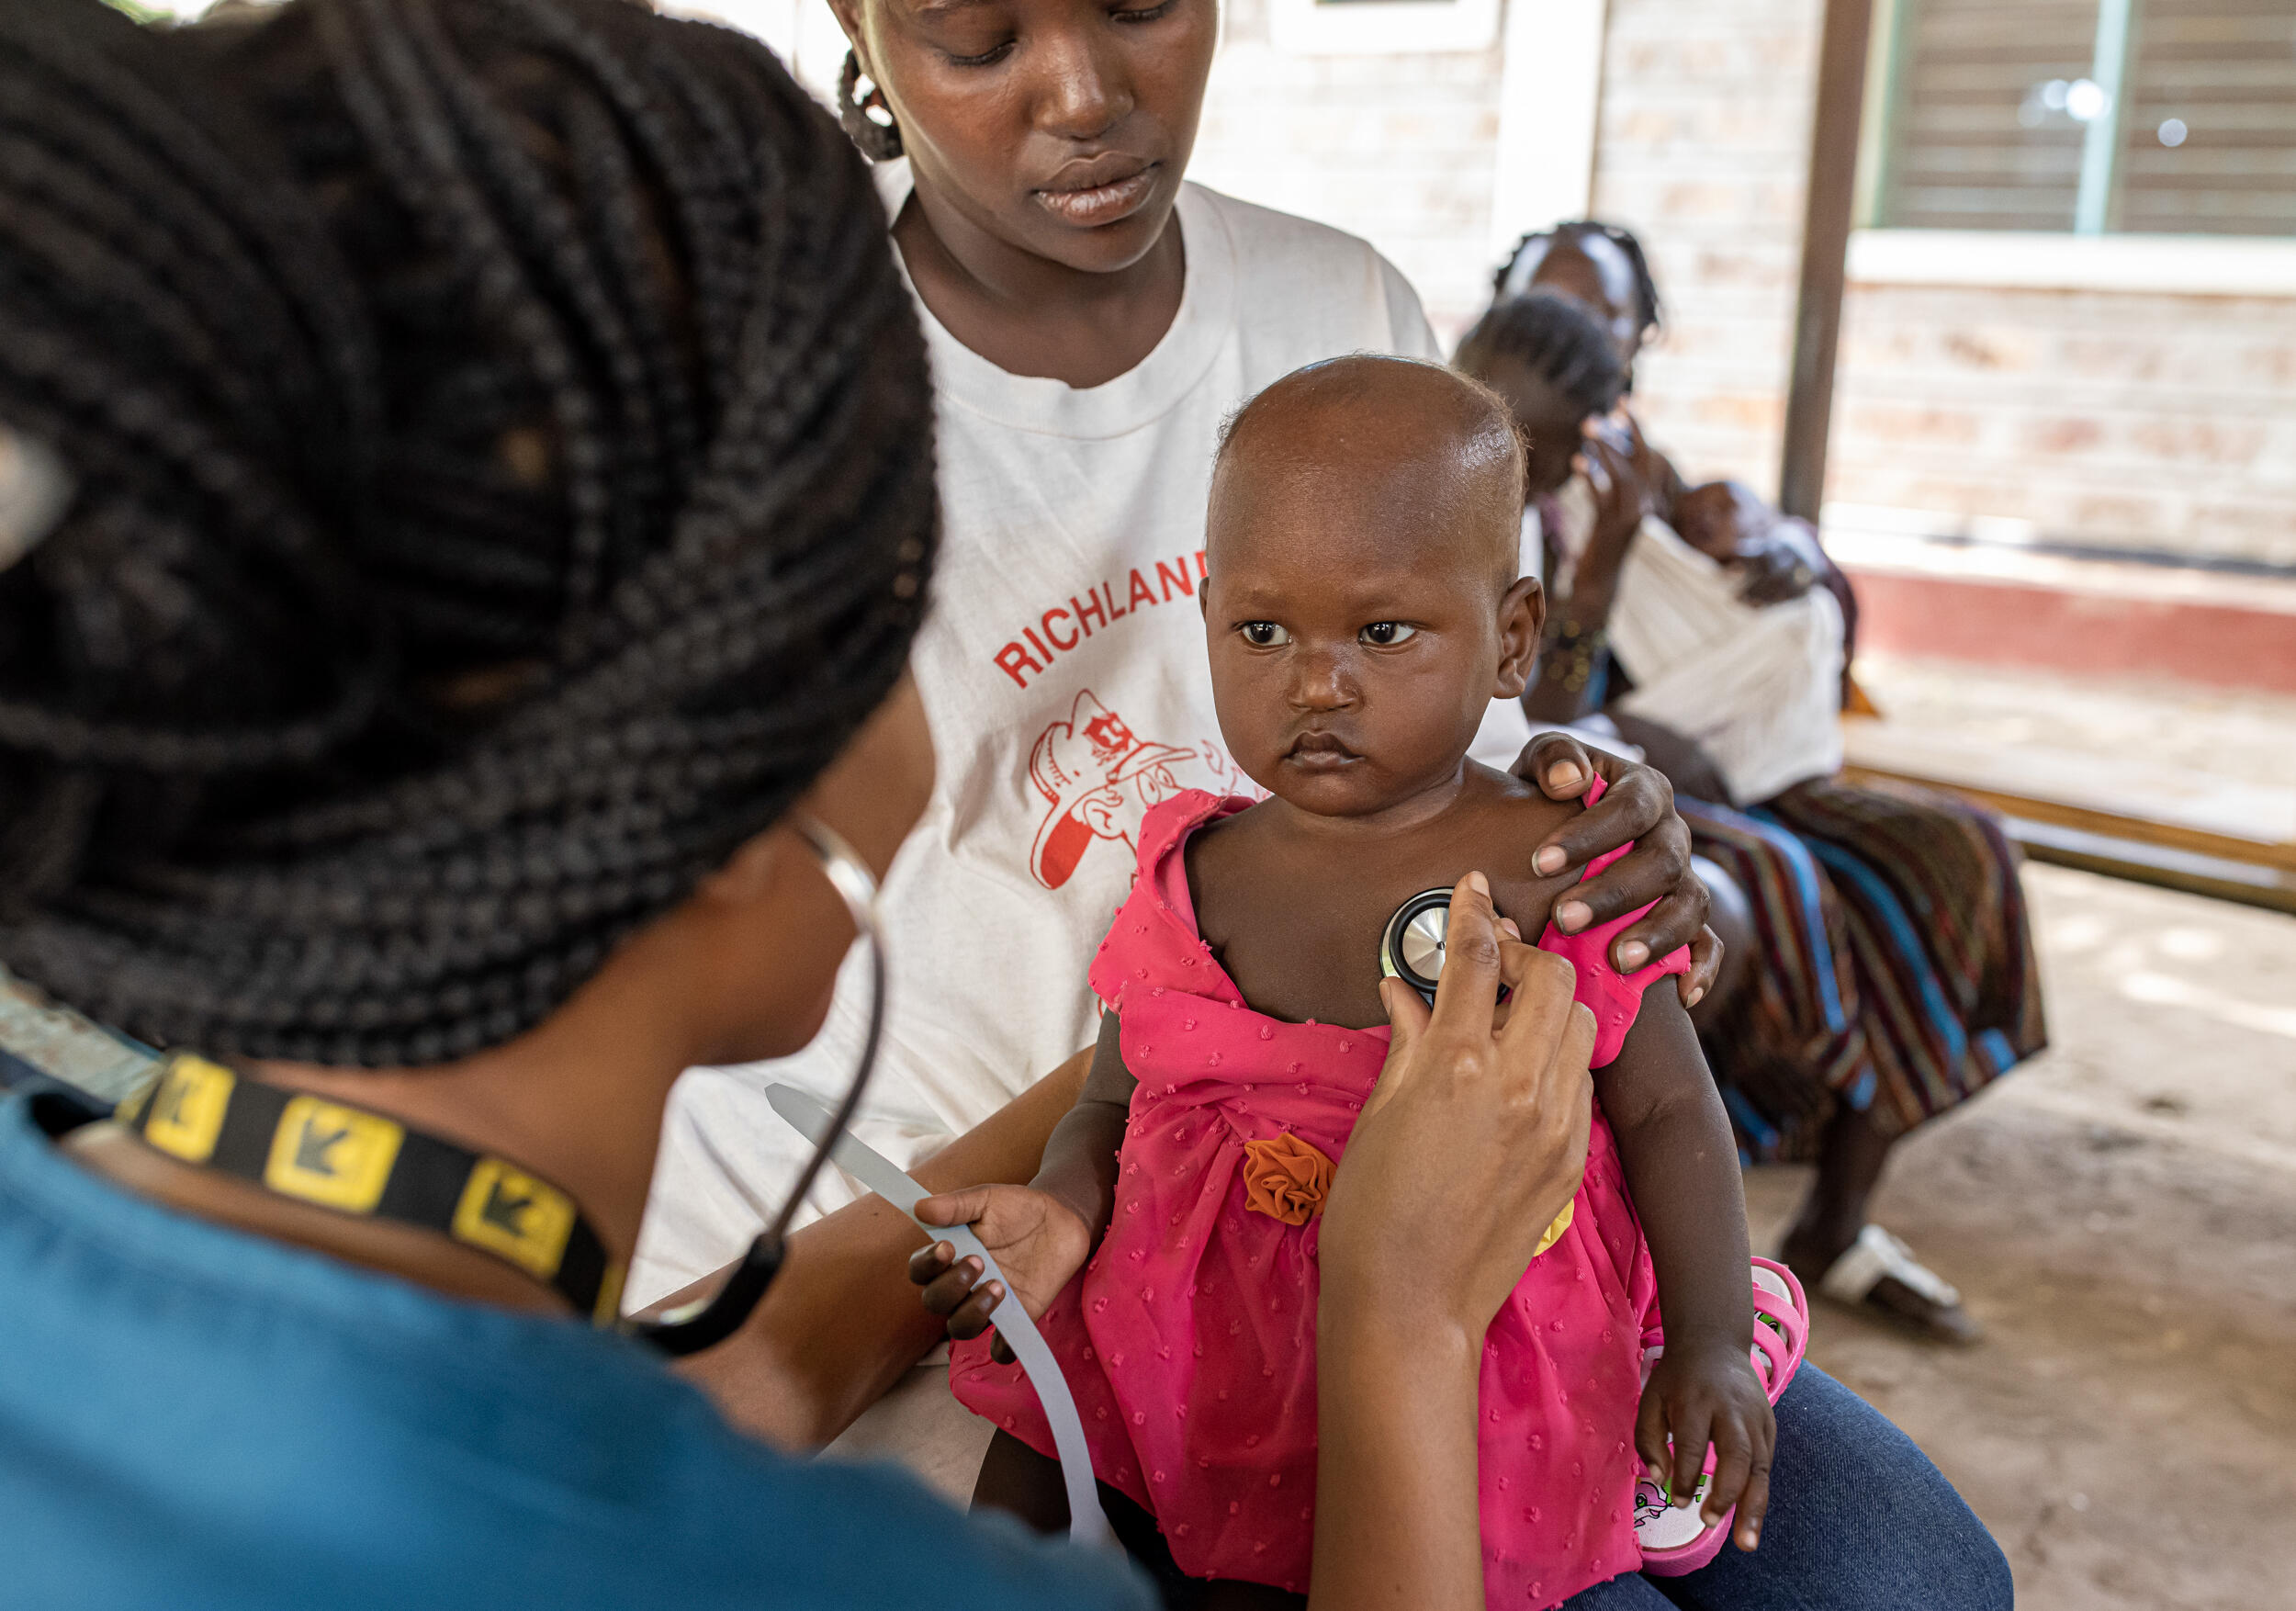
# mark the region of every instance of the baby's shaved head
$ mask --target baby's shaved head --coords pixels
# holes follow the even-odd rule
[[[1261,391],[1228,424],[1215,468],[1206,528],[1207,572],[1199,591],[1221,728],[1230,753],[1250,778],[1294,807],[1324,816],[1359,816],[1459,782],[1474,736],[1494,700],[1518,698],[1536,661],[1545,612],[1539,581],[1518,575],[1525,458],[1508,405],[1479,381],[1433,364],[1359,355],[1304,367]]]
[[[1217,548],[1224,524],[1221,505],[1240,493],[1249,502],[1267,493],[1358,491],[1366,513],[1392,502],[1435,516],[1435,540],[1479,546],[1502,590],[1516,577],[1525,482],[1525,450],[1506,402],[1482,383],[1435,363],[1384,355],[1356,355],[1307,366],[1268,386],[1232,415],[1222,431],[1215,471],[1210,543]]]

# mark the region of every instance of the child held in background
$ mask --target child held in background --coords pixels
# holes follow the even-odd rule
[[[1382,932],[1402,902],[1483,868],[1511,867],[1573,806],[1465,758],[1490,701],[1519,697],[1535,665],[1544,611],[1539,582],[1517,574],[1525,455],[1503,401],[1477,382],[1424,362],[1359,355],[1303,368],[1262,392],[1230,422],[1212,482],[1203,600],[1217,712],[1232,759],[1270,797],[1259,803],[1189,791],[1153,809],[1142,828],[1138,877],[1090,973],[1107,1011],[1090,1076],[1031,1185],[953,1193],[1064,1363],[1103,1482],[1151,1515],[1176,1579],[1210,1580],[1208,1603],[1244,1603],[1306,1591],[1313,1511],[1317,1214],[1401,1018],[1421,1010],[1403,983],[1380,977]],[[1569,939],[1547,927],[1565,877],[1491,884],[1501,916],[1577,964],[1577,998],[1593,1010],[1597,1105],[1583,1183],[1485,1338],[1480,1375],[1481,1519],[1490,1605],[1536,1611],[1642,1564],[1634,1522],[1638,1453],[1687,1504],[1711,1443],[1717,1465],[1701,1519],[1716,1525],[1737,1504],[1741,1548],[1758,1537],[1774,1422],[1750,1352],[1748,1252],[1736,1147],[1688,1019],[1671,989],[1644,994],[1684,952],[1621,977],[1604,950],[1625,918]],[[1063,1509],[1049,1430],[1026,1380],[980,1336],[1005,1291],[941,1243],[918,1254],[911,1273],[959,1338],[951,1381],[959,1400],[1001,1425],[975,1499],[1056,1526]],[[1642,1385],[1644,1335],[1663,1303],[1666,1347]],[[1120,1503],[1120,1532],[1145,1531]]]

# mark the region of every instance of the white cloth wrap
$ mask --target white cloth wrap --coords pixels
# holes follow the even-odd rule
[[[1737,804],[1760,803],[1795,783],[1839,772],[1844,757],[1839,715],[1844,631],[1839,603],[1818,586],[1789,602],[1756,606],[1738,598],[1739,576],[1681,539],[1667,524],[1652,516],[1645,521],[1626,556],[1609,626],[1611,650],[1636,685],[1618,708],[1663,725],[1696,741],[1716,762]]]

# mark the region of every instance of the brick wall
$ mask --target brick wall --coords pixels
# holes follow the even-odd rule
[[[1295,56],[1271,46],[1265,0],[1229,0],[1221,52],[1212,73],[1191,176],[1229,194],[1333,224],[1370,240],[1413,282],[1443,339],[1454,340],[1487,303],[1491,264],[1488,246],[1498,129],[1500,50],[1390,56]]]
[[[2041,535],[2296,564],[2296,299],[1856,284],[1847,303],[1828,489],[1829,501],[1920,513],[1919,523],[1950,530],[1974,521],[2019,521]],[[1592,209],[1642,234],[1670,306],[1669,332],[1640,365],[1639,403],[1653,434],[1693,476],[1734,475],[1774,493],[1784,415],[1820,0],[1607,0]],[[1293,55],[1271,45],[1266,0],[1229,0],[1192,173],[1206,184],[1367,236],[1416,284],[1440,335],[1452,340],[1484,305],[1490,267],[1504,49],[1359,56]],[[842,47],[821,0],[691,0],[767,33],[826,86]]]
[[[1854,284],[1847,304],[1828,488],[1829,501],[1921,512],[1923,524],[1950,530],[1973,520],[2023,522],[2039,535],[2296,564],[2296,299]],[[1653,434],[1693,476],[1734,475],[1774,493],[1782,435],[1819,19],[1819,0],[1609,0],[1593,196],[1594,211],[1641,233],[1670,305],[1669,332],[1640,364],[1639,403]],[[1269,47],[1262,0],[1234,0],[1195,170],[1221,188],[1339,224],[1375,241],[1418,284],[1440,331],[1451,336],[1480,308],[1487,268],[1500,51],[1379,58],[1289,58]]]
[[[1932,512],[1952,521],[1980,517],[2027,522],[2041,535],[2296,565],[2296,299],[1869,285],[1852,287],[1847,308],[1827,489],[1829,501]]]
[[[1654,433],[1700,474],[1733,475],[1774,490],[1786,376],[1815,61],[1817,0],[1609,0],[1593,195],[1596,211],[1642,234],[1671,306],[1669,334],[1641,365],[1644,407]],[[1230,193],[1330,222],[1372,240],[1416,285],[1440,335],[1454,340],[1487,302],[1502,51],[1355,57],[1292,57],[1269,44],[1265,0],[1231,0],[1192,174]]]
[[[1669,309],[1667,334],[1638,365],[1638,406],[1651,433],[1694,477],[1731,475],[1774,494],[1783,427],[1816,62],[1818,0],[1611,0],[1594,179],[1595,215],[1635,230],[1644,243]]]

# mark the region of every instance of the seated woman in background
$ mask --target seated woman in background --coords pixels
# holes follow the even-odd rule
[[[1544,575],[1552,599],[1542,671],[1522,702],[1531,724],[1546,727],[1600,710],[1673,780],[1699,854],[1722,866],[1745,895],[1758,943],[1739,949],[1758,959],[1750,985],[1717,999],[1699,1027],[1747,1155],[1763,1161],[1815,1159],[1818,1181],[1784,1242],[1783,1256],[1815,1290],[1895,1316],[1938,1338],[1972,1342],[1981,1334],[1953,1290],[1865,1215],[1892,1143],[1910,1129],[1962,1102],[2045,1043],[2040,988],[2013,851],[1988,812],[1928,790],[1844,783],[1838,710],[1847,623],[1831,590],[1810,586],[1758,603],[1727,554],[1731,530],[1751,524],[1738,490],[1687,492],[1620,410],[1629,370],[1615,339],[1654,298],[1604,306],[1611,329],[1572,299],[1544,289],[1499,300],[1462,343],[1456,362],[1507,397],[1531,442],[1524,568]],[[1606,232],[1579,237],[1571,251],[1638,265]],[[1691,543],[1665,519],[1670,509],[1701,539]]]
[[[1853,653],[1857,614],[1852,590],[1807,523],[1784,514],[1740,482],[1721,479],[1692,486],[1665,455],[1649,443],[1631,411],[1622,411],[1618,422],[1639,478],[1652,499],[1653,511],[1691,545],[1733,569],[1745,601],[1757,604],[1787,602],[1820,585],[1834,596],[1845,618],[1846,652]],[[1581,303],[1600,319],[1626,369],[1626,392],[1632,395],[1634,361],[1641,347],[1663,328],[1663,305],[1638,240],[1631,232],[1614,225],[1581,220],[1525,235],[1495,277],[1495,300],[1543,288]]]

